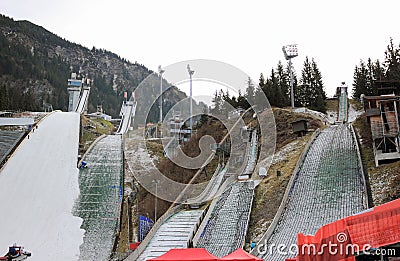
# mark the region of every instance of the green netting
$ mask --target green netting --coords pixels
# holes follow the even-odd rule
[[[74,214],[82,218],[83,222],[81,227],[85,230],[84,241],[80,248],[80,260],[108,260],[111,253],[114,241],[115,232],[119,225],[120,207],[122,195],[122,173],[123,175],[122,163],[121,136],[116,135],[114,136],[108,136],[99,141],[91,150],[84,159],[88,164],[88,168],[80,170],[79,176],[80,195],[75,205],[75,209]]]

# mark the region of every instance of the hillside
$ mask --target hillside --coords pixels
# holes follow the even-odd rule
[[[80,45],[65,40],[41,27],[26,21],[16,21],[0,14],[0,110],[10,109],[15,110],[41,110],[43,103],[49,103],[56,109],[67,110],[68,103],[67,82],[71,72],[80,72],[94,80],[94,88],[92,88],[89,100],[89,112],[95,111],[97,105],[102,104],[105,112],[113,116],[117,116],[123,99],[123,92],[128,91],[129,95],[148,75],[152,75],[150,83],[154,88],[146,88],[145,96],[149,100],[153,99],[159,91],[160,80],[157,74],[137,62],[133,63],[111,52],[93,47],[91,50]],[[178,101],[186,97],[184,93],[173,87],[166,94],[169,100],[163,104],[165,112]],[[155,121],[159,110],[155,106],[149,115],[151,121]],[[164,82],[163,86],[170,86],[171,84]]]

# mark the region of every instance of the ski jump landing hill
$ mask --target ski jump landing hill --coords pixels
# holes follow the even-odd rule
[[[76,165],[78,154],[80,114],[84,113],[90,92],[90,88],[83,88],[77,106],[73,112],[53,112],[39,122],[35,126],[18,145],[6,163],[0,170],[0,206],[3,211],[0,220],[0,246],[5,248],[15,242],[22,245],[32,252],[31,260],[78,260],[80,256],[80,247],[83,242],[85,231],[80,229],[83,220],[73,215],[74,204],[79,195],[79,172]],[[117,134],[123,134],[127,132],[135,112],[136,103],[127,101],[124,116]],[[95,165],[103,163],[101,156],[98,161],[94,160],[90,163]],[[103,140],[114,140],[112,136]],[[118,144],[122,143],[118,137]],[[121,146],[117,145],[120,152]]]
[[[23,245],[32,252],[31,260],[77,260],[79,253],[79,247],[83,241],[84,231],[80,229],[82,219],[72,216],[72,208],[79,193],[78,184],[78,171],[76,164],[78,151],[80,114],[73,112],[55,112],[42,119],[37,125],[21,143],[4,166],[0,173],[0,207],[2,211],[0,218],[0,247],[6,248],[10,244],[17,243]]]
[[[342,92],[338,108],[339,112],[338,125],[330,126],[315,135],[304,151],[301,157],[289,183],[280,207],[272,223],[259,243],[264,245],[261,249],[257,247],[253,249],[252,254],[257,255],[265,260],[276,261],[294,257],[294,255],[284,255],[273,247],[281,244],[289,249],[291,245],[296,245],[297,234],[315,234],[318,229],[324,225],[360,212],[368,208],[367,192],[360,154],[356,137],[352,126],[348,123],[342,124],[347,121],[347,92]]]

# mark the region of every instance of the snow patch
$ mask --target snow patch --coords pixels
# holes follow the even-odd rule
[[[359,116],[363,114],[363,110],[356,110],[354,106],[351,103],[348,110],[348,122],[350,122],[350,123],[355,121]]]

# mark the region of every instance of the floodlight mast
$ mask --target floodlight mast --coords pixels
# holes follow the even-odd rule
[[[193,120],[192,117],[192,75],[194,74],[194,70],[191,70],[190,66],[188,63],[187,68],[189,74],[190,80],[190,135],[192,135]]]
[[[152,183],[156,184],[155,185],[155,196],[154,211],[154,224],[157,220],[157,196],[158,198],[157,191],[157,187],[160,182],[160,180],[154,179],[156,180],[152,180]]]
[[[159,117],[160,129],[160,138],[162,138],[162,130],[163,112],[162,108],[163,104],[162,94],[163,92],[162,87],[163,79],[162,74],[166,71],[162,69],[161,65],[159,65],[158,70],[160,77],[160,113]]]
[[[161,65],[159,65],[158,70],[160,77],[160,115],[159,120],[161,124],[162,122],[162,117],[163,119],[162,114],[163,116],[162,111],[162,94],[163,92],[162,87],[163,79],[162,74],[166,71],[162,69]]]
[[[291,106],[293,110],[294,108],[294,96],[293,83],[293,79],[292,64],[291,59],[297,56],[298,56],[297,44],[293,44],[291,45],[287,45],[282,47],[282,50],[284,54],[286,60],[288,60],[289,64],[290,82],[291,101]]]

